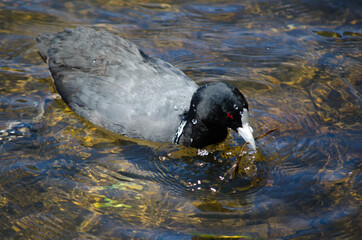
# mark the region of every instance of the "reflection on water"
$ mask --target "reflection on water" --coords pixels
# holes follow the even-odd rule
[[[360,232],[358,221],[361,198],[360,174],[361,130],[361,69],[361,5],[356,1],[243,1],[201,1],[191,2],[171,1],[164,3],[143,1],[138,3],[99,0],[91,3],[78,1],[7,1],[0,4],[0,186],[0,236],[5,239],[96,238],[198,238],[226,237],[241,238],[356,239]],[[255,155],[244,154],[237,177],[230,181],[225,174],[240,153],[243,141],[233,132],[225,142],[201,150],[191,149],[170,144],[159,144],[124,138],[99,129],[75,115],[62,101],[51,97],[54,90],[45,65],[37,53],[34,40],[37,33],[59,31],[66,27],[80,25],[107,29],[137,43],[145,52],[170,62],[180,68],[200,85],[214,81],[226,81],[235,85],[246,95],[251,109],[253,126],[257,136],[279,126],[279,130],[258,140],[259,152]],[[45,103],[45,111],[42,116],[41,105]]]

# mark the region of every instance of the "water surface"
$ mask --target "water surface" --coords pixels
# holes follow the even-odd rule
[[[281,239],[357,239],[361,234],[361,63],[362,47],[361,17],[362,7],[358,1],[315,1],[309,0],[271,1],[143,1],[136,3],[129,1],[9,1],[0,2],[0,236],[4,239],[68,239],[73,238],[96,239],[125,239],[129,238],[160,239],[240,238]],[[38,33],[61,31],[66,27],[85,26],[108,30],[136,43],[147,53],[167,61],[178,67],[200,85],[216,81],[224,81],[236,85],[248,99],[256,137],[279,126],[279,130],[258,140],[258,153],[254,155],[243,154],[238,175],[230,181],[225,174],[240,153],[243,140],[233,132],[224,143],[201,150],[190,149],[170,144],[157,144],[113,135],[80,118],[59,99],[49,98],[54,91],[46,66],[38,55],[34,39]],[[46,111],[40,116],[43,103]]]

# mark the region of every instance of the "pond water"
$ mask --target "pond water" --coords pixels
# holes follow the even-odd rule
[[[0,2],[0,235],[2,239],[68,239],[72,238],[93,239],[192,239],[215,238],[256,239],[357,239],[361,234],[361,108],[362,4],[356,0],[316,0],[168,1],[56,1],[41,0],[27,1],[8,0]],[[258,154],[240,153],[243,140],[232,132],[223,143],[198,150],[170,144],[160,144],[130,139],[107,132],[80,118],[59,99],[48,98],[54,90],[47,68],[37,52],[34,39],[38,33],[59,31],[79,25],[108,30],[134,42],[150,55],[163,59],[178,67],[200,85],[216,81],[228,82],[238,87],[248,100],[256,137],[276,128],[280,128],[257,141]],[[238,172],[232,180],[227,173],[235,159],[240,159]],[[46,112],[41,115],[42,104]]]

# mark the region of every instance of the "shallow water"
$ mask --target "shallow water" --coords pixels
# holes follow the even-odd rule
[[[362,5],[357,1],[302,1],[169,1],[162,3],[157,1],[134,3],[130,1],[9,1],[0,2],[0,235],[2,239],[59,239],[80,238],[125,239],[129,238],[162,239],[240,238],[285,239],[357,239],[361,234],[361,81]],[[238,175],[231,181],[226,173],[239,154],[243,141],[233,132],[225,142],[199,151],[169,144],[157,144],[113,135],[78,117],[61,100],[50,97],[54,90],[45,65],[37,52],[34,39],[38,33],[58,31],[80,25],[107,29],[138,44],[147,53],[167,61],[180,68],[200,85],[215,81],[225,81],[236,85],[248,99],[256,137],[279,126],[279,130],[258,140],[258,153],[254,155],[243,154]],[[41,115],[41,106],[45,102],[45,113]]]

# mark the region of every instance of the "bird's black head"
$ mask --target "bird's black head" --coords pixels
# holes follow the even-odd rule
[[[180,138],[183,144],[195,147],[203,147],[207,145],[219,142],[225,139],[227,135],[227,128],[230,128],[238,132],[245,140],[250,142],[254,150],[255,148],[255,143],[251,133],[251,129],[249,125],[248,108],[248,104],[245,98],[237,88],[229,84],[217,82],[199,88],[194,94],[192,98],[189,111],[187,114],[187,122],[183,131],[183,136]],[[248,136],[241,134],[243,129],[246,130]]]

